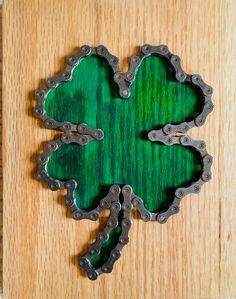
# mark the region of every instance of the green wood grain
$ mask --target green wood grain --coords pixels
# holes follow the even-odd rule
[[[69,121],[77,124],[86,123],[93,128],[101,128],[104,132],[105,136],[102,141],[93,141],[84,147],[74,144],[64,145],[52,155],[47,167],[48,172],[53,178],[61,180],[75,179],[78,185],[76,192],[77,205],[83,209],[90,209],[96,206],[102,197],[108,193],[109,187],[113,184],[127,184],[131,185],[135,193],[143,199],[146,207],[151,211],[157,211],[166,207],[173,199],[173,191],[176,187],[184,186],[199,177],[201,168],[200,158],[197,153],[189,148],[177,145],[169,147],[148,141],[147,136],[147,131],[169,123],[178,123],[189,120],[198,114],[201,107],[202,99],[198,92],[191,86],[184,83],[177,83],[174,79],[173,72],[160,57],[149,57],[144,60],[137,73],[136,79],[131,88],[131,95],[129,99],[121,99],[118,95],[117,87],[113,81],[113,74],[105,60],[93,56],[82,60],[73,73],[73,80],[60,85],[49,93],[45,106],[47,112],[49,116],[59,121]]]

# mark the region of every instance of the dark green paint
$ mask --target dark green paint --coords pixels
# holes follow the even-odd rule
[[[148,141],[147,136],[147,131],[169,123],[178,123],[191,119],[198,114],[202,99],[198,92],[190,85],[178,83],[174,80],[173,72],[161,58],[152,56],[145,59],[139,69],[131,90],[131,95],[129,99],[122,99],[117,96],[117,87],[113,81],[113,73],[105,60],[95,57],[90,57],[81,61],[74,71],[72,81],[60,85],[49,93],[45,104],[46,110],[49,116],[59,121],[68,121],[78,124],[83,122],[94,128],[101,128],[105,134],[103,141],[93,141],[84,147],[74,144],[64,145],[52,155],[47,167],[49,173],[53,178],[61,180],[73,179],[77,180],[76,200],[79,207],[83,209],[90,209],[96,206],[102,197],[107,194],[111,184],[127,184],[131,185],[135,193],[143,199],[146,206],[150,211],[156,211],[165,208],[173,199],[173,191],[176,187],[183,186],[199,177],[201,168],[200,158],[197,153],[190,149],[182,146],[173,146],[169,147]]]

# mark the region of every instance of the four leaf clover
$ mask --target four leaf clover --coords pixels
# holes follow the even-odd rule
[[[139,55],[132,57],[129,70],[125,73],[120,72],[118,58],[110,54],[104,46],[93,48],[84,46],[76,53],[68,58],[67,67],[60,75],[47,80],[44,88],[36,91],[36,101],[35,114],[43,120],[46,127],[50,129],[56,129],[64,132],[56,140],[49,142],[44,151],[38,158],[38,178],[47,183],[52,190],[67,189],[66,203],[77,220],[84,219],[96,220],[103,209],[110,208],[111,212],[106,226],[90,249],[78,262],[86,271],[90,279],[96,279],[99,274],[111,272],[114,262],[119,258],[121,250],[128,241],[128,231],[131,225],[130,210],[135,206],[144,221],[155,220],[163,224],[169,216],[178,212],[180,200],[189,193],[198,193],[203,183],[211,178],[210,166],[213,158],[207,153],[204,141],[194,141],[184,133],[193,127],[204,124],[207,115],[214,108],[211,100],[212,88],[204,83],[199,75],[188,75],[181,69],[179,57],[170,53],[167,47],[144,45]]]

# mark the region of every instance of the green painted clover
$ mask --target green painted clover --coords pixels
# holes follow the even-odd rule
[[[184,134],[193,127],[203,125],[207,116],[214,108],[211,100],[212,88],[204,83],[199,75],[188,75],[181,69],[179,57],[171,53],[165,45],[157,46],[144,45],[139,55],[132,57],[128,71],[124,73],[120,72],[118,58],[110,54],[104,46],[92,47],[82,46],[78,52],[68,58],[66,68],[60,75],[48,79],[43,88],[36,91],[36,105],[34,112],[44,123],[47,128],[64,132],[55,140],[48,143],[43,153],[38,156],[38,168],[37,177],[44,182],[53,190],[67,189],[65,201],[76,220],[84,219],[97,220],[102,210],[111,209],[106,226],[86,253],[79,260],[79,265],[86,270],[88,277],[93,280],[103,273],[108,273],[112,271],[114,263],[120,256],[122,248],[128,243],[128,234],[131,224],[131,209],[135,207],[144,221],[156,221],[164,224],[170,216],[178,212],[181,199],[189,193],[198,193],[202,185],[211,178],[212,157],[207,153],[205,142],[193,140]]]

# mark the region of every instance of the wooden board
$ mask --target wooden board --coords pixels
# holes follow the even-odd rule
[[[3,165],[4,184],[3,188],[4,204],[3,235],[3,282],[4,298],[134,298],[227,298],[236,296],[236,251],[235,166],[235,98],[234,86],[236,77],[235,45],[236,1],[143,1],[135,0],[119,1],[33,0],[7,0],[3,6]],[[181,213],[171,219],[164,225],[143,222],[135,219],[130,235],[130,241],[112,274],[102,276],[95,282],[89,281],[75,264],[79,253],[85,249],[88,243],[94,241],[100,224],[87,221],[76,222],[72,220],[63,203],[63,193],[50,191],[34,178],[36,166],[34,157],[43,147],[44,142],[53,138],[55,133],[42,127],[32,113],[34,102],[34,91],[41,81],[64,67],[65,57],[82,44],[96,45],[105,44],[111,52],[120,57],[123,69],[127,68],[126,58],[137,52],[137,47],[145,43],[165,44],[182,58],[183,69],[190,73],[200,73],[214,88],[214,102],[216,107],[204,127],[191,131],[190,135],[195,138],[204,139],[207,143],[209,152],[214,156],[213,180],[204,186],[200,195],[188,196],[182,203]]]

